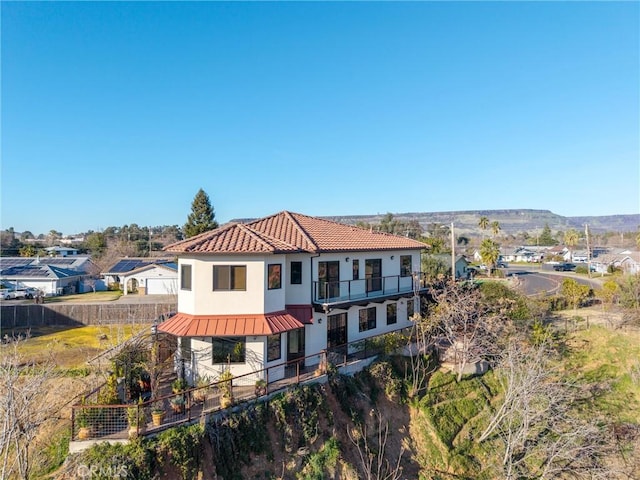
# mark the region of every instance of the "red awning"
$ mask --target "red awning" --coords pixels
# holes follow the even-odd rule
[[[194,315],[179,313],[157,326],[159,331],[182,337],[229,336],[250,336],[271,335],[305,327],[303,322],[298,319],[299,311],[295,316],[285,311],[266,314],[222,315]],[[303,314],[302,318],[307,317]]]

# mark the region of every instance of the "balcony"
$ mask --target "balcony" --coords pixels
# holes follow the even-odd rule
[[[352,305],[365,304],[374,301],[382,301],[412,294],[417,294],[427,291],[425,275],[419,271],[410,276],[395,275],[382,277],[374,277],[362,279],[337,281],[333,282],[319,281],[313,282],[313,302],[317,310],[320,306],[325,312],[332,308],[347,308]]]

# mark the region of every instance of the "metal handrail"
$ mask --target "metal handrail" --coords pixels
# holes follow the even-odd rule
[[[416,286],[419,290],[426,288],[426,275],[420,271],[408,276],[396,275],[364,278],[352,280],[344,280],[328,282],[326,281],[313,281],[313,303],[326,303],[356,301],[364,299],[403,293],[409,293],[416,290]]]
[[[181,392],[164,395],[139,403],[101,405],[80,403],[72,406],[71,418],[72,440],[80,439],[80,419],[89,412],[89,416],[95,417],[99,414],[108,419],[100,424],[100,428],[93,430],[86,439],[105,438],[126,438],[129,434],[126,420],[129,409],[136,409],[136,419],[143,411],[146,422],[135,427],[136,434],[144,435],[189,422],[201,416],[225,409],[221,402],[222,392],[230,387],[237,401],[244,401],[259,398],[326,373],[326,368],[330,359],[333,366],[340,367],[346,365],[352,357],[361,360],[380,354],[379,348],[369,348],[368,342],[388,334],[406,330],[407,326],[379,335],[346,343],[318,353],[292,360],[225,380],[216,381],[204,386],[191,388]],[[168,415],[159,426],[151,422],[152,412],[157,406],[162,406],[164,413]],[[285,368],[285,378],[273,382],[269,382],[269,370]],[[167,408],[177,396],[182,398],[184,407],[181,411],[173,411]],[[302,367],[311,359],[319,361],[308,367]],[[264,379],[264,383],[257,384],[256,379]]]

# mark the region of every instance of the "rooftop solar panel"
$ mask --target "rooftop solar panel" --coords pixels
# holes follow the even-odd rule
[[[112,272],[127,272],[147,265],[151,263],[145,260],[137,259],[125,259],[120,261],[109,270]]]
[[[71,265],[77,261],[76,259],[64,258],[46,258],[48,259],[43,259],[42,258],[41,263],[52,265]]]
[[[0,268],[5,268],[13,266],[27,265],[35,261],[35,258],[26,257],[24,258],[4,258],[0,257]]]

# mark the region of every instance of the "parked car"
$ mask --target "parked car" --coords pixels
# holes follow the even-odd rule
[[[23,289],[17,289],[15,290],[10,290],[7,295],[6,299],[20,299],[27,298],[27,294],[25,290]]]
[[[3,289],[1,290],[0,291],[0,300],[3,300],[7,299],[8,291],[8,290]]]
[[[571,271],[575,270],[576,266],[575,264],[569,263],[562,263],[560,264],[554,265],[553,267],[555,271]]]
[[[508,268],[508,264],[505,262],[501,261],[497,263],[497,268]]]
[[[33,298],[34,298],[41,294],[40,290],[34,287],[28,287],[24,289],[26,293],[26,298],[30,299]]]

